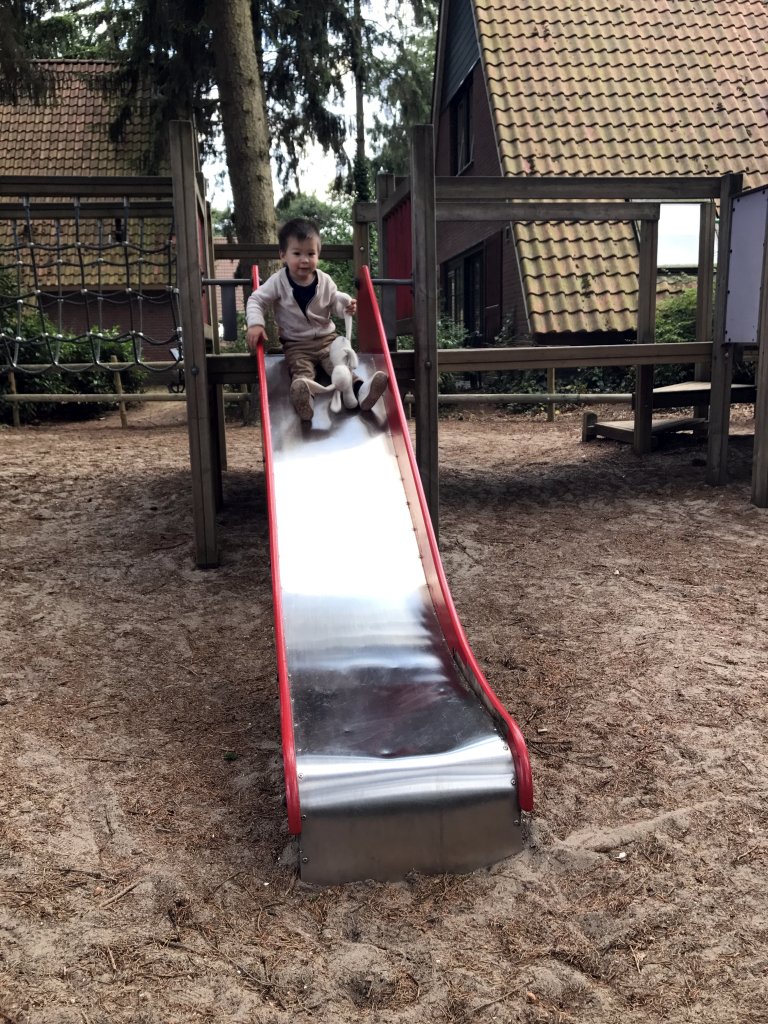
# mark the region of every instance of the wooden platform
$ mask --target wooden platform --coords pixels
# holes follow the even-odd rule
[[[598,437],[603,437],[629,444],[633,443],[635,432],[635,419],[603,422],[599,421],[596,413],[586,412],[582,418],[582,441],[588,441]],[[653,445],[658,445],[661,436],[683,432],[690,432],[697,436],[706,436],[707,419],[699,417],[687,417],[683,418],[675,418],[653,419],[651,426],[651,436]]]
[[[703,437],[707,435],[708,421],[705,414],[710,402],[711,381],[690,381],[654,388],[652,394],[652,410],[692,407],[694,414],[688,417],[652,419],[650,429],[652,446],[658,445],[661,436],[691,431],[695,436]],[[600,436],[625,443],[633,443],[635,438],[635,419],[601,422],[595,413],[584,413],[582,427],[582,441],[588,441]],[[731,384],[731,403],[754,403],[756,399],[756,386],[748,384]],[[635,395],[631,406],[635,410]]]
[[[710,404],[711,381],[689,381],[653,389],[653,409],[665,409],[689,406],[703,407]],[[749,384],[731,384],[731,404],[740,403],[754,403],[756,399],[756,386]]]

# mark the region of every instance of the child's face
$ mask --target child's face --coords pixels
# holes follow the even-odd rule
[[[305,285],[313,282],[320,253],[320,239],[316,236],[311,236],[304,240],[300,240],[290,235],[285,251],[280,251],[280,256],[287,267],[291,278],[299,284]]]

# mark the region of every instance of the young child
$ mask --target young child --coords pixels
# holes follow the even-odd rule
[[[314,409],[313,384],[318,366],[331,373],[329,353],[337,332],[330,315],[353,315],[356,310],[356,301],[338,289],[330,276],[317,268],[321,247],[319,229],[313,221],[297,218],[283,225],[278,234],[279,255],[285,266],[251,294],[246,305],[247,343],[251,352],[255,354],[259,340],[266,340],[265,313],[272,309],[291,378],[290,399],[302,421],[311,421]],[[370,410],[388,386],[388,374],[378,370],[366,384],[355,376],[353,386],[361,411]]]

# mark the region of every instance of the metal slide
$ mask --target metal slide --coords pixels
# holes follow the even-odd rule
[[[529,756],[521,732],[489,688],[467,644],[445,580],[396,387],[390,388],[370,413],[331,413],[327,396],[316,397],[313,423],[303,424],[288,403],[288,372],[283,358],[258,352],[269,516],[283,751],[289,827],[299,837],[301,874],[305,882],[331,884],[362,879],[397,880],[413,870],[430,873],[466,871],[489,864],[520,850],[520,811],[533,809]],[[379,367],[394,377],[368,269],[363,267],[358,303],[359,375],[366,378]]]

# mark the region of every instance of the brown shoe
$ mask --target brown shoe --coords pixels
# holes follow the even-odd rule
[[[302,421],[307,422],[311,421],[313,417],[314,407],[314,400],[307,380],[303,378],[295,378],[291,383],[289,395],[293,406]]]
[[[363,385],[358,394],[359,406],[361,411],[370,411],[378,400],[386,390],[389,382],[388,375],[382,371],[376,371],[368,382]]]

